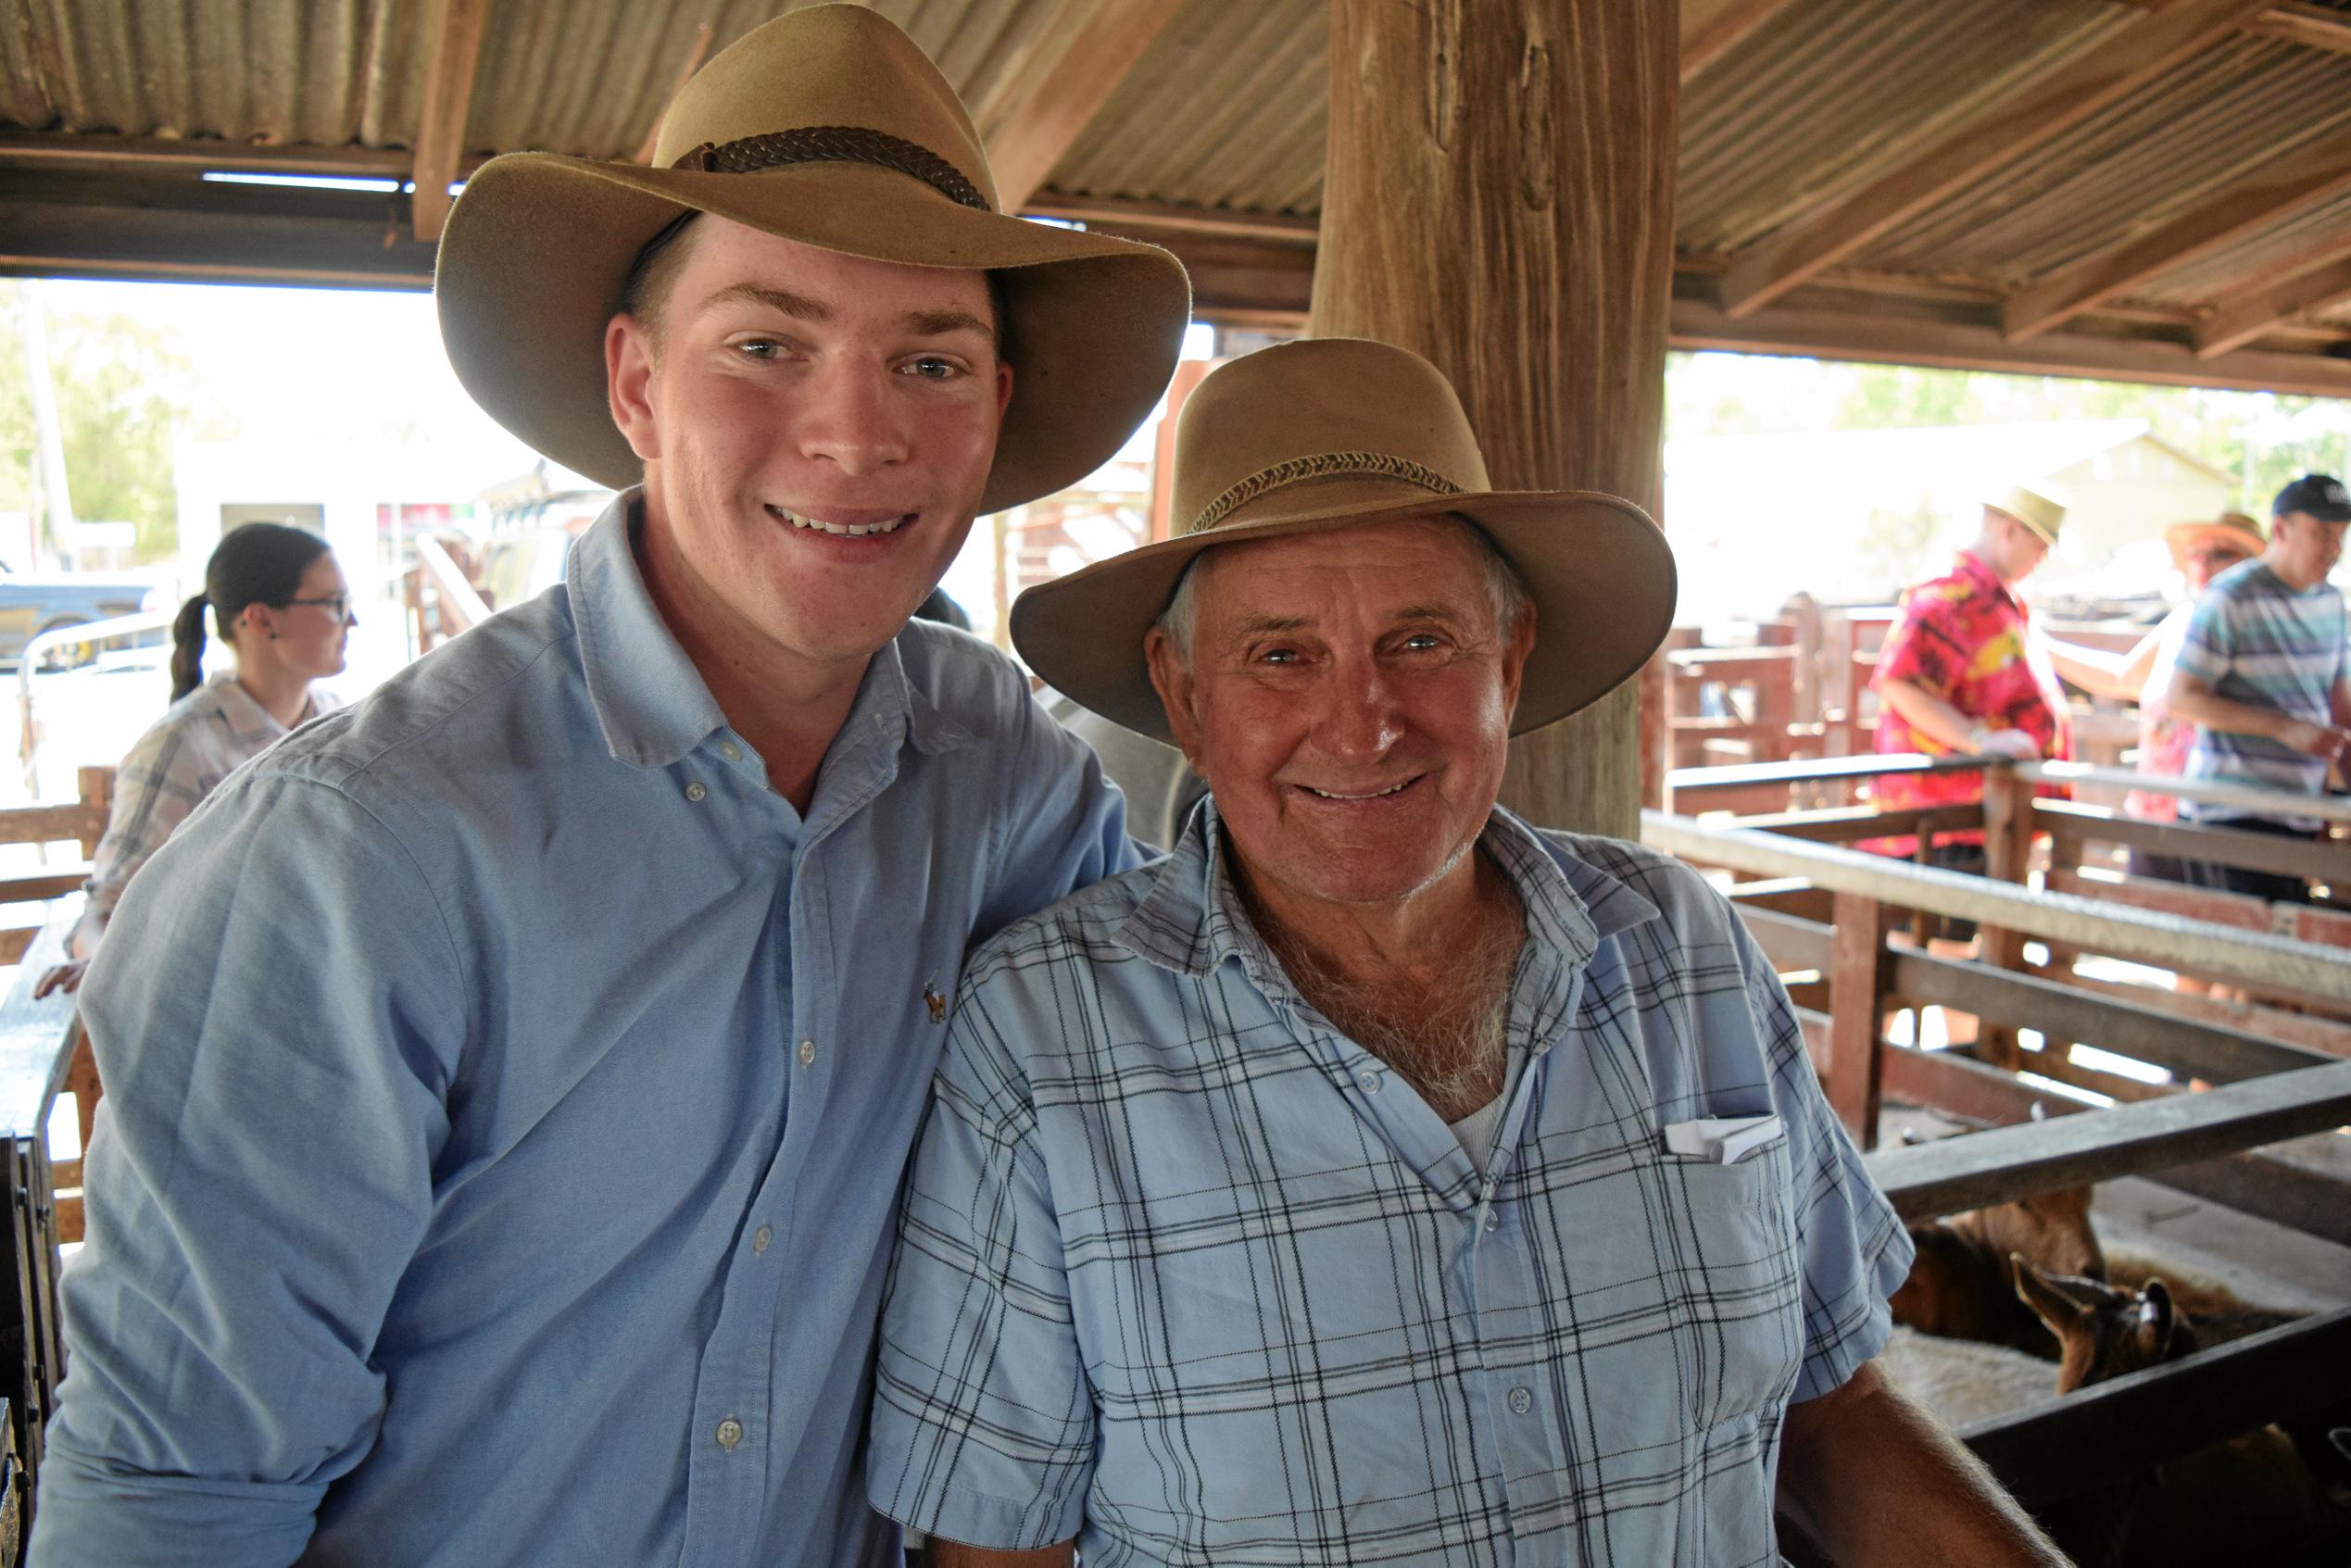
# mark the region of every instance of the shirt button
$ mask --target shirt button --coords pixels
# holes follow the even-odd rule
[[[1383,1080],[1381,1073],[1367,1069],[1358,1073],[1356,1080],[1360,1088],[1367,1095],[1376,1095],[1381,1090]]]
[[[741,760],[743,754],[740,748],[731,741],[723,741],[720,746],[721,755],[729,762],[736,762]]]
[[[1513,1413],[1525,1416],[1532,1408],[1532,1395],[1527,1387],[1515,1387],[1508,1393],[1508,1403]]]
[[[744,1435],[744,1428],[738,1420],[731,1416],[721,1420],[715,1430],[715,1439],[723,1450],[731,1451],[738,1445]]]
[[[687,783],[684,792],[686,798],[691,802],[700,802],[706,797],[707,792],[706,786],[699,780]]]
[[[798,1060],[803,1066],[812,1064],[816,1056],[816,1046],[812,1039],[803,1039],[798,1044],[797,1050]]]
[[[753,1248],[755,1254],[762,1254],[769,1247],[773,1238],[772,1227],[763,1223],[756,1229],[753,1238]]]
[[[1484,1229],[1489,1232],[1496,1230],[1499,1225],[1499,1217],[1497,1213],[1490,1210],[1487,1213],[1484,1220]]]

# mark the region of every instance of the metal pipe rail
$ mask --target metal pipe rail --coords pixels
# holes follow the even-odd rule
[[[2134,770],[2069,762],[2012,763],[2018,775],[2030,782],[2069,785],[2085,784],[2131,788],[2200,803],[2228,806],[2263,814],[2283,817],[2296,816],[2333,822],[2351,822],[2351,797],[2308,795],[2216,781],[2193,781],[2172,776],[2144,774]]]
[[[2163,967],[2292,991],[2328,1001],[2351,1004],[2351,965],[2342,948],[2229,928],[2068,894],[2032,892],[2003,882],[1752,830],[1705,825],[1685,816],[1642,811],[1641,843],[1686,859],[1762,876],[1800,876],[1823,888],[1967,920],[2050,942],[2144,960]]]
[[[94,644],[170,628],[176,618],[176,609],[142,612],[57,629],[37,634],[28,642],[19,656],[17,673],[19,691],[20,738],[19,756],[28,788],[36,794],[34,771],[38,740],[33,704],[33,676],[41,669],[41,656],[55,648],[82,644]]]

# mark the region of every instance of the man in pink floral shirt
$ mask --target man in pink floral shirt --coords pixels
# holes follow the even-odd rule
[[[1908,590],[1880,655],[1872,683],[1881,703],[1874,746],[1880,752],[2024,758],[2067,758],[2071,750],[2067,711],[2056,668],[2013,587],[2038,567],[2056,540],[2066,511],[2063,502],[2038,487],[2016,486],[1987,501],[1977,540],[1959,553],[1951,572]],[[1874,795],[1881,809],[1892,810],[1979,800],[1983,788],[1980,772],[1887,774],[1877,781]],[[1982,872],[1983,850],[1979,834],[1937,848],[1933,861],[1950,869]]]

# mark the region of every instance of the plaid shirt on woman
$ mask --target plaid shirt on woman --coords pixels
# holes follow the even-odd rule
[[[195,809],[229,773],[292,733],[239,684],[233,671],[217,671],[176,703],[134,743],[119,768],[107,825],[94,855],[84,911],[76,928],[76,944],[85,952],[94,948],[130,881]],[[333,695],[314,685],[300,722],[341,705]]]
[[[1404,1080],[1329,1026],[1296,992],[1234,897],[1212,802],[1170,858],[1084,892],[986,944],[969,966],[909,1190],[883,1335],[867,1472],[875,1507],[939,1537],[998,1549],[1032,1549],[1076,1537],[1087,1564],[1568,1563],[1721,1568],[1776,1562],[1772,1485],[1785,1405],[1836,1387],[1881,1346],[1910,1245],[1820,1096],[1783,988],[1725,901],[1679,864],[1622,842],[1534,832],[1498,809],[1482,841],[1525,900],[1528,935],[1509,1002],[1512,1084],[1484,1180],[1450,1131]],[[1775,1114],[1785,1132],[1737,1164],[1666,1153],[1661,1129],[1682,1120]]]

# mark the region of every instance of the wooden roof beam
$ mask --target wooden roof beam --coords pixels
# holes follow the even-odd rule
[[[1817,216],[1782,230],[1739,257],[1722,281],[1722,308],[1735,319],[1751,314],[1971,182],[2002,168],[2174,69],[2269,7],[2270,0],[2180,0],[2025,86],[1917,150],[1875,181]]]
[[[2351,133],[2340,132],[2307,145],[2233,185],[2212,200],[2117,250],[2096,254],[2013,295],[2004,311],[2004,332],[2010,341],[2022,341],[2056,326],[2163,273],[2351,191]]]
[[[2222,301],[2212,317],[2199,325],[2194,337],[2197,357],[2207,359],[2250,343],[2300,313],[2320,311],[2351,299],[2351,255],[2345,255],[2330,264],[2269,287],[2249,291]]]
[[[1179,0],[1064,0],[1037,29],[1035,44],[1005,72],[978,107],[974,119],[986,145],[1002,211],[1018,212],[1027,204],[1177,11]]]
[[[422,94],[412,163],[411,224],[414,236],[420,242],[437,243],[451,203],[448,186],[456,178],[464,149],[464,132],[491,0],[439,0],[433,9]]]
[[[2279,4],[2246,24],[2245,31],[2332,52],[2351,53],[2351,15],[2309,4]]]
[[[1789,0],[1680,0],[1678,77],[1684,85],[1785,8]]]

